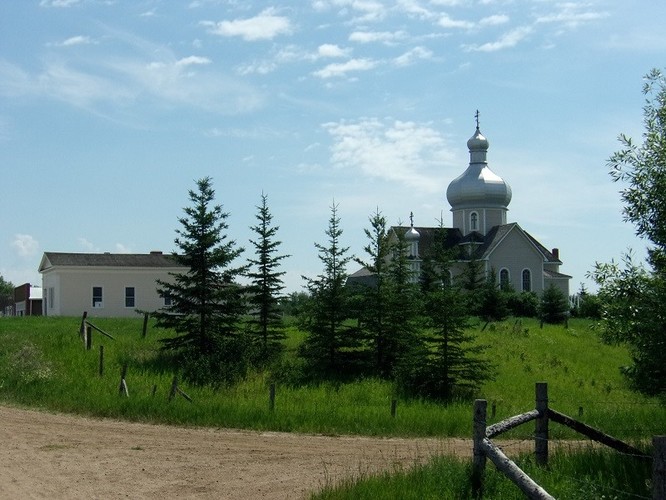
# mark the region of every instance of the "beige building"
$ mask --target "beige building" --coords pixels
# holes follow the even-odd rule
[[[154,311],[164,306],[169,298],[160,296],[157,291],[157,280],[173,282],[172,273],[182,273],[188,270],[180,265],[171,255],[165,255],[160,252],[152,252],[148,254],[70,253],[45,252],[40,262],[39,271],[42,275],[43,300],[42,305],[44,314],[50,316],[80,316],[86,310],[91,317],[129,317],[137,315],[137,311]]]
[[[481,133],[477,124],[476,132],[467,142],[470,155],[470,163],[466,170],[449,184],[446,195],[451,208],[453,223],[451,228],[421,227],[415,226],[412,218],[410,227],[398,226],[390,228],[393,240],[397,240],[399,233],[405,236],[414,281],[418,280],[423,260],[435,242],[436,231],[445,231],[443,245],[457,256],[451,264],[452,279],[459,275],[472,260],[477,261],[486,276],[494,272],[497,284],[509,285],[517,291],[527,291],[541,295],[550,285],[554,285],[568,297],[570,276],[560,272],[561,261],[557,247],[549,250],[528,233],[515,222],[507,223],[508,206],[512,197],[512,191],[508,184],[490,169],[487,161],[488,141]],[[372,283],[372,277],[367,269],[361,269],[350,277],[351,282]]]

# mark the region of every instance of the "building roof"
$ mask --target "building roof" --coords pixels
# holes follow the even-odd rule
[[[152,252],[148,254],[122,254],[100,253],[73,253],[45,252],[43,256],[38,270],[42,272],[52,267],[126,267],[163,268],[186,267],[179,263],[176,257],[170,254],[164,254],[160,252]]]

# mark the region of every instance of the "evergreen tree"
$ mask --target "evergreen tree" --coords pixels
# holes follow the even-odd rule
[[[226,236],[228,213],[223,212],[221,205],[213,205],[215,194],[210,177],[197,180],[197,191],[189,190],[189,198],[193,206],[183,208],[185,215],[178,220],[183,228],[175,230],[178,236],[174,241],[179,250],[174,256],[179,263],[188,268],[188,272],[173,274],[173,282],[158,281],[158,293],[170,299],[170,305],[155,313],[157,326],[174,329],[177,336],[163,340],[163,348],[174,352],[187,378],[194,383],[219,383],[232,380],[243,374],[248,351],[238,329],[239,318],[245,311],[240,287],[234,280],[245,271],[243,267],[232,267],[233,262],[243,250]]]
[[[558,323],[562,323],[567,320],[569,313],[569,304],[567,296],[562,291],[551,284],[543,293],[540,302],[540,313],[542,321],[553,324]]]
[[[434,251],[428,258],[428,272],[432,274],[427,281],[431,285],[424,289],[425,301],[425,315],[428,321],[427,333],[424,337],[424,346],[412,360],[407,370],[403,370],[399,379],[400,385],[408,392],[423,396],[449,401],[456,397],[467,397],[477,390],[482,383],[493,377],[493,368],[491,363],[481,356],[486,347],[477,344],[473,335],[468,332],[468,299],[459,287],[451,285],[449,277],[450,254],[444,250],[444,230],[440,229],[435,237],[433,247]]]
[[[494,270],[491,270],[477,296],[480,301],[478,312],[479,316],[488,322],[493,321],[501,321],[507,317],[509,313],[508,304],[508,299],[509,293],[500,289],[496,280]]]
[[[349,248],[341,245],[342,230],[335,202],[331,207],[331,213],[325,233],[328,238],[327,245],[315,243],[315,247],[318,251],[318,257],[324,268],[322,273],[313,279],[305,277],[307,288],[311,296],[310,306],[307,312],[305,328],[307,332],[307,336],[301,348],[301,355],[306,361],[316,376],[342,376],[345,368],[349,368],[349,359],[343,356],[349,355],[352,348],[358,346],[360,340],[356,334],[356,330],[345,324],[348,317],[350,298],[349,290],[346,286],[347,275],[346,267],[353,257],[347,255]]]
[[[364,250],[370,260],[355,259],[359,264],[367,268],[372,274],[374,280],[372,285],[360,285],[358,290],[355,290],[360,297],[359,319],[364,331],[372,344],[374,353],[374,365],[377,371],[381,372],[385,370],[388,329],[387,323],[389,315],[389,302],[388,271],[392,245],[390,241],[385,217],[377,210],[370,218],[370,228],[363,229],[369,241]]]
[[[272,226],[272,217],[267,202],[267,196],[262,193],[261,200],[261,205],[257,206],[257,225],[250,228],[257,236],[257,240],[249,240],[255,249],[255,258],[248,259],[250,269],[247,275],[251,279],[251,284],[248,288],[250,304],[254,317],[250,322],[251,330],[259,343],[258,358],[264,362],[273,359],[278,355],[281,349],[281,342],[285,337],[280,308],[281,293],[284,288],[282,277],[286,272],[279,271],[280,262],[289,255],[277,255],[281,242],[275,239],[279,226]]]

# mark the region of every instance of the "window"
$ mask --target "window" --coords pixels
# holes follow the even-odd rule
[[[471,231],[478,231],[478,215],[475,211],[470,214],[470,227]]]
[[[170,293],[169,292],[165,292],[162,296],[164,302],[164,306],[171,306],[172,304],[172,298]]]
[[[499,281],[500,289],[505,290],[509,288],[510,282],[509,272],[508,269],[504,268],[500,270],[499,277]]]
[[[524,269],[522,272],[522,291],[530,292],[531,290],[531,273],[529,269]]]
[[[92,290],[92,307],[95,308],[102,308],[103,306],[103,288],[101,287],[93,287]]]
[[[49,309],[53,309],[54,305],[54,287],[49,287],[48,290],[48,298],[47,300]]]
[[[125,287],[125,307],[135,307],[135,288],[133,287]]]

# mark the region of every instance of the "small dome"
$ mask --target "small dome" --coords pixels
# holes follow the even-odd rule
[[[475,133],[467,142],[467,146],[470,152],[475,151],[487,151],[489,147],[489,143],[487,139],[483,136],[478,127]]]
[[[406,231],[404,236],[406,241],[415,241],[420,239],[420,233],[412,226]]]

